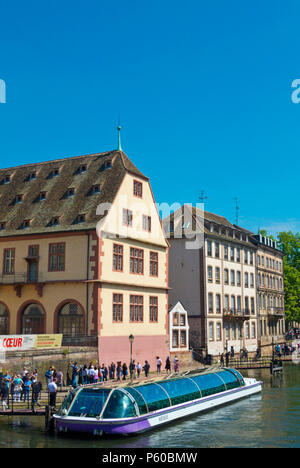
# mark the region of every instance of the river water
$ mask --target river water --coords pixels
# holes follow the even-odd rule
[[[204,414],[200,414],[186,420],[172,424],[142,435],[123,438],[95,438],[80,436],[60,435],[51,435],[44,430],[44,417],[0,417],[0,448],[33,448],[54,447],[133,448],[137,447],[150,448],[188,448],[257,447],[300,448],[300,365],[285,365],[283,374],[271,377],[269,370],[248,371],[248,376],[263,380],[263,390],[262,394],[228,405]]]

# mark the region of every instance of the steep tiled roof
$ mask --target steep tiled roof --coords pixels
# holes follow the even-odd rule
[[[83,230],[94,228],[101,217],[96,215],[97,206],[101,203],[112,203],[124,177],[127,172],[148,180],[134,165],[124,153],[119,151],[101,153],[67,158],[34,164],[30,164],[7,169],[0,170],[0,237],[30,234],[47,233]],[[79,218],[80,214],[85,216]]]

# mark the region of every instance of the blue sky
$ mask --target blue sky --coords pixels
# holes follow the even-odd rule
[[[200,0],[152,0],[148,3],[137,0],[119,0],[59,1],[43,2],[32,0],[28,2],[0,0],[0,78],[6,82],[6,104],[0,104],[0,151],[2,167],[115,149],[117,145],[116,125],[121,114],[123,149],[138,167],[150,178],[157,202],[197,203],[202,189],[207,194],[206,209],[235,221],[235,196],[239,199],[241,225],[256,232],[258,228],[265,228],[272,232],[289,229],[300,231],[299,189],[300,119],[300,105],[292,102],[292,81],[300,78],[299,39],[300,4],[298,0],[254,0],[246,2],[235,0],[207,2]]]

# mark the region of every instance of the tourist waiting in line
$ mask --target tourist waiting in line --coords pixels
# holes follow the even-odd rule
[[[157,373],[160,373],[161,371],[162,360],[161,360],[159,356],[156,357]]]
[[[150,370],[150,365],[146,359],[145,364],[143,367],[143,369],[145,373],[145,377],[148,377]]]
[[[140,376],[140,372],[141,374],[142,367],[140,363],[139,361],[136,366],[137,376],[138,379]]]
[[[56,379],[54,379],[48,384],[49,400],[49,404],[51,407],[55,407],[56,405],[56,400],[57,390]]]
[[[169,373],[171,372],[171,363],[169,355],[166,360],[165,367],[166,372]]]
[[[13,387],[14,402],[19,402],[21,401],[22,385],[22,380],[20,375],[16,375],[13,381],[14,386]]]

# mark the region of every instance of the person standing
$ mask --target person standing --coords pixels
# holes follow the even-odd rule
[[[31,386],[32,383],[30,378],[29,373],[27,373],[24,378],[23,383],[24,381],[24,402],[29,401],[29,397]]]
[[[143,368],[145,373],[145,377],[147,378],[149,374],[150,370],[150,365],[146,359],[145,364]]]
[[[123,380],[126,380],[126,376],[128,375],[128,370],[127,365],[124,361],[122,368],[123,378]]]
[[[49,404],[51,407],[55,407],[56,405],[56,400],[57,390],[56,379],[52,379],[54,380],[48,384],[49,400]]]
[[[14,402],[20,402],[21,400],[22,382],[21,376],[19,375],[17,375],[14,379],[13,384],[14,382]]]
[[[165,367],[166,372],[169,373],[171,372],[171,363],[169,355],[166,360]]]
[[[157,356],[156,359],[157,369],[157,373],[160,373],[161,371],[162,360],[161,360],[159,356]]]
[[[138,362],[136,367],[137,373],[137,378],[141,377],[140,376],[140,375],[142,368],[141,364]]]
[[[72,367],[72,384],[73,388],[76,388],[78,383],[78,375],[79,369],[77,365],[77,362],[74,362],[71,367]]]
[[[57,372],[56,381],[57,387],[61,388],[60,389],[60,391],[62,391],[63,383],[63,374],[62,370],[60,370]]]

